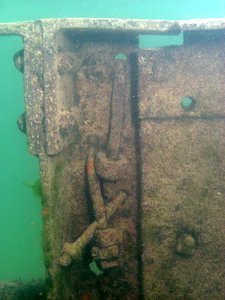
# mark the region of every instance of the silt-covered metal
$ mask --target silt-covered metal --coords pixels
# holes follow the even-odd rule
[[[224,223],[225,219],[224,200],[225,165],[224,144],[225,50],[224,46],[225,20],[158,21],[153,20],[83,19],[50,19],[33,22],[5,23],[0,24],[0,35],[20,34],[24,40],[24,50],[17,54],[14,59],[18,69],[24,72],[26,111],[18,121],[19,128],[27,134],[29,152],[39,157],[43,197],[43,245],[47,275],[48,299],[223,299],[225,295],[224,275],[225,265]],[[157,49],[139,49],[138,39],[141,34],[157,35],[176,34],[184,34],[184,45],[164,47]]]

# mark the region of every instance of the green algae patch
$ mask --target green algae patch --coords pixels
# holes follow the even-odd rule
[[[40,179],[35,180],[33,183],[23,183],[25,186],[31,189],[34,197],[38,198],[42,198],[43,196],[42,186],[41,183]]]

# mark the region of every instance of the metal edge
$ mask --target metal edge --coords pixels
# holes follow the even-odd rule
[[[203,19],[181,20],[164,20],[150,19],[152,20],[144,19],[125,19],[103,18],[55,18],[51,19],[42,19],[35,21],[16,22],[8,23],[0,23],[0,35],[10,35],[14,34],[25,35],[31,25],[36,22],[40,22],[45,28],[51,31],[55,31],[61,29],[70,29],[70,28],[83,30],[88,29],[92,30],[125,31],[133,33],[154,34],[175,34],[181,31],[210,30],[214,30],[225,29],[225,18],[211,19]]]

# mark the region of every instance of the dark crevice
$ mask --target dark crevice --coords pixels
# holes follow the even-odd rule
[[[141,227],[142,215],[142,210],[141,206],[142,200],[142,172],[141,149],[141,139],[140,130],[139,109],[138,86],[138,58],[137,53],[132,53],[130,57],[131,71],[131,113],[132,123],[134,128],[135,142],[136,169],[136,188],[137,210],[137,248],[138,270],[139,297],[139,300],[143,300],[144,297],[143,292],[143,276],[142,255],[143,250],[142,241]]]
[[[115,78],[113,78],[112,89],[110,97],[109,108],[109,116],[108,131],[106,145],[106,146],[105,150],[107,154],[107,145],[109,145],[110,137],[112,129],[112,117],[113,113],[112,109],[113,95],[113,90],[114,86]]]

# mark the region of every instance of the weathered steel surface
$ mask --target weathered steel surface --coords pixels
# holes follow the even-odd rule
[[[80,299],[84,295],[88,295],[94,299],[115,297],[127,299],[138,297],[137,276],[135,217],[136,216],[135,187],[135,163],[133,130],[131,125],[130,108],[130,74],[129,59],[125,63],[128,67],[123,69],[125,81],[124,89],[124,112],[123,119],[118,125],[121,132],[119,155],[126,157],[126,173],[111,180],[110,175],[119,158],[107,158],[112,160],[111,167],[107,170],[109,179],[96,173],[98,163],[94,159],[101,152],[106,153],[111,130],[111,120],[117,116],[110,110],[112,98],[114,76],[117,76],[117,62],[114,57],[119,51],[128,55],[130,51],[127,42],[134,46],[135,39],[129,38],[123,42],[120,36],[114,36],[91,34],[86,34],[70,31],[61,31],[49,42],[50,46],[44,54],[49,73],[45,74],[48,83],[45,94],[45,106],[46,150],[45,159],[41,161],[42,176],[47,200],[45,204],[49,213],[45,218],[45,228],[49,243],[51,257],[48,268],[53,282],[53,299],[68,299],[72,296],[76,299]],[[106,270],[102,276],[97,276],[90,271],[89,264],[92,260],[92,247],[101,247],[95,240],[94,233],[91,240],[87,239],[80,257],[72,255],[73,262],[64,259],[62,264],[62,253],[68,254],[68,243],[76,241],[88,228],[94,220],[100,222],[96,229],[116,228],[117,232],[121,232],[124,241],[109,246],[118,245],[120,250],[117,260],[116,268]],[[123,206],[117,208],[117,212],[107,222],[102,222],[103,211],[118,194],[122,189],[128,196]],[[101,261],[104,266],[115,266],[115,261],[113,257],[102,261],[101,257],[95,257],[95,261]],[[119,287],[114,290],[113,285]],[[102,250],[110,245],[105,245]],[[47,64],[48,60],[52,62]]]
[[[117,31],[128,32],[132,32],[138,34],[146,33],[151,34],[161,34],[169,32],[180,31],[210,30],[219,30],[225,28],[225,22],[224,18],[208,19],[197,19],[180,21],[169,20],[171,21],[163,20],[130,19],[96,18],[61,18],[57,19],[43,19],[35,22],[31,21],[22,22],[6,23],[0,23],[0,35],[7,34],[5,35],[15,34],[24,35],[28,34],[30,30],[30,26],[35,23],[39,23],[43,25],[47,31],[51,32],[63,29],[89,30],[110,31],[116,32]]]
[[[225,229],[225,192],[224,188],[225,176],[225,130],[225,107],[224,103],[225,89],[225,51],[224,34],[219,35],[216,40],[207,39],[207,34],[202,35],[195,39],[195,33],[189,33],[184,45],[179,47],[169,47],[154,51],[144,51],[139,54],[139,81],[141,144],[142,174],[143,183],[142,216],[143,259],[143,275],[145,299],[225,299],[225,243],[224,239]],[[195,102],[189,107],[183,102],[186,96],[191,98]]]
[[[0,23],[0,35],[21,35],[24,40],[24,71],[26,112],[20,119],[20,128],[27,133],[29,151],[40,158],[40,169],[43,188],[43,244],[48,282],[48,299],[177,299],[223,299],[225,295],[224,278],[225,262],[224,223],[224,163],[225,83],[224,19],[178,21],[105,19],[47,19],[34,22]],[[155,51],[138,49],[138,34],[178,34],[184,30],[184,46],[167,48]],[[102,269],[93,271],[93,260]]]

